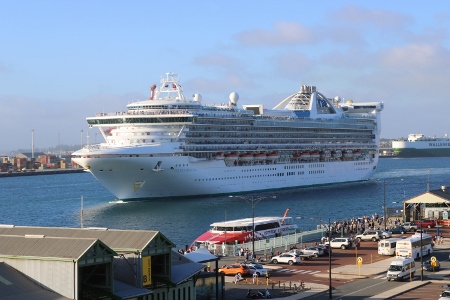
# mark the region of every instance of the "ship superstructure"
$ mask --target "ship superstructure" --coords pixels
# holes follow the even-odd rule
[[[184,96],[178,75],[169,72],[161,80],[159,88],[153,84],[149,100],[128,103],[126,112],[102,113],[87,118],[89,127],[97,127],[105,139],[104,143],[87,146],[72,154],[72,160],[90,172],[111,192],[120,199],[128,199],[223,194],[329,184],[367,180],[375,171],[378,160],[378,150],[380,130],[380,112],[383,108],[383,102],[354,103],[350,100],[344,103],[340,97],[327,98],[313,86],[301,86],[300,91],[289,96],[272,109],[265,109],[261,104],[237,106],[239,95],[234,92],[230,94],[228,103],[203,104],[201,94],[195,94],[189,99]]]

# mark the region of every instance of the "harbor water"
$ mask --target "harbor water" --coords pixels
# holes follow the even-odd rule
[[[438,189],[442,186],[450,186],[450,158],[381,158],[379,163],[376,175],[369,181],[365,182],[283,190],[267,192],[243,194],[248,200],[227,195],[127,202],[119,201],[99,184],[93,176],[86,172],[73,174],[0,178],[0,224],[10,224],[26,226],[82,227],[81,211],[83,207],[83,227],[103,227],[117,229],[157,230],[175,243],[178,249],[188,245],[198,236],[207,230],[213,222],[243,218],[252,216],[251,198],[254,197],[254,216],[282,216],[288,207],[290,215],[302,230],[316,229],[319,224],[377,213],[382,217],[384,202],[390,213],[400,209],[402,201],[418,195],[427,191],[427,186],[431,189]],[[269,196],[277,199],[268,198],[260,199]]]

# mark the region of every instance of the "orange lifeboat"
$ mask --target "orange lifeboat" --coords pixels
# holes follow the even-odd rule
[[[279,154],[277,152],[273,152],[267,155],[267,160],[271,160],[272,161],[278,159],[279,159]]]
[[[310,157],[313,158],[320,158],[320,155],[318,151],[313,151],[310,153]]]
[[[238,159],[238,155],[235,153],[228,153],[230,154],[226,154],[224,159],[227,161],[231,161],[236,160]]]
[[[252,161],[254,158],[252,154],[248,153],[244,153],[244,154],[239,155],[239,160],[244,161]]]
[[[361,154],[362,153],[358,150],[354,150],[356,151],[353,151],[353,156],[355,157],[359,157]]]
[[[311,156],[310,152],[306,151],[305,151],[301,153],[300,156],[302,159],[307,159],[311,158]]]
[[[225,156],[224,155],[223,153],[218,153],[214,156],[216,160],[223,160]]]
[[[254,155],[254,159],[258,161],[265,160],[266,160],[267,156],[265,153],[259,153]]]

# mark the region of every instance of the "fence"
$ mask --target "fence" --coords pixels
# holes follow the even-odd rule
[[[261,254],[262,250],[264,255],[269,254],[271,248],[277,249],[281,248],[287,250],[293,245],[295,245],[299,248],[303,248],[304,244],[319,241],[325,234],[325,228],[315,230],[300,232],[267,239],[263,239],[254,241],[255,253]],[[215,255],[222,256],[239,256],[239,250],[241,247],[245,249],[247,248],[251,250],[253,249],[253,244],[250,240],[250,242],[240,244],[236,242],[234,245],[224,244],[219,245],[215,244],[209,244],[207,248]]]

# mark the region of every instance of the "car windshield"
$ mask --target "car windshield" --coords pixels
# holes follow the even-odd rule
[[[253,266],[258,269],[263,269],[263,266],[260,264],[254,263]]]
[[[389,270],[390,271],[401,271],[402,269],[402,267],[397,265],[390,265]]]

